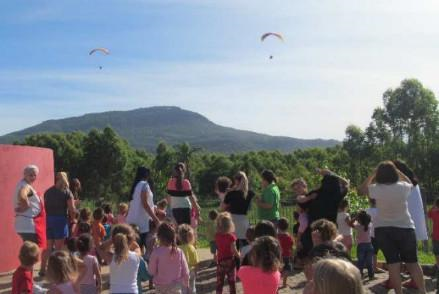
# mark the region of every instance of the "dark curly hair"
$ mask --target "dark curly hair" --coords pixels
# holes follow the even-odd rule
[[[272,272],[276,271],[280,269],[282,265],[281,258],[281,248],[279,244],[278,240],[270,236],[263,236],[265,237],[260,237],[255,240],[253,247],[251,251],[251,256],[252,264],[257,267],[261,268],[265,272]]]

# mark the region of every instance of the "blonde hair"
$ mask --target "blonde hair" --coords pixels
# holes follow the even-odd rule
[[[245,173],[246,172],[240,171],[234,176],[234,179],[239,181],[239,185],[235,186],[234,189],[234,190],[238,191],[242,191],[244,195],[244,198],[246,198],[248,194],[249,187],[248,183],[248,179]]]
[[[129,247],[131,243],[135,240],[135,234],[133,230],[129,225],[123,224],[118,224],[113,227],[112,232],[112,240],[114,248],[114,255],[116,264],[119,264],[128,259],[129,251]]]
[[[24,266],[32,266],[37,263],[39,259],[40,251],[39,247],[34,243],[29,241],[25,241],[21,247],[20,249],[19,256],[20,263]]]
[[[76,262],[70,254],[64,251],[54,251],[50,256],[48,262],[47,275],[47,279],[51,282],[56,284],[65,283],[69,281],[72,281],[77,274],[77,267]]]
[[[293,180],[291,184],[291,187],[293,187],[299,184],[304,185],[302,186],[307,187],[307,185],[306,181],[302,178],[297,178]]]
[[[122,212],[126,213],[128,210],[128,204],[126,203],[120,203],[118,206],[119,212]]]
[[[66,172],[57,172],[55,176],[56,184],[59,180],[62,183],[64,188],[69,188],[69,185],[68,176]]]
[[[362,283],[360,272],[353,264],[341,259],[322,259],[315,264],[313,278],[315,292],[325,294],[337,294],[342,293],[357,294],[361,294],[365,293]]]
[[[186,224],[182,224],[178,226],[178,238],[182,245],[190,244],[191,242],[195,241],[194,238],[194,231],[192,227],[190,225]]]
[[[230,233],[235,231],[235,227],[233,221],[231,217],[231,214],[227,212],[222,212],[224,213],[220,213],[217,218],[216,221],[217,232],[225,234]]]

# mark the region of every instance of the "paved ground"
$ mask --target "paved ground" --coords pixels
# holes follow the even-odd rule
[[[215,267],[209,267],[211,255],[207,249],[200,249],[199,251],[200,259],[202,260],[201,265],[201,269],[197,278],[197,292],[200,294],[208,294],[215,293],[216,279]],[[305,276],[301,273],[296,273],[288,278],[288,287],[279,291],[279,294],[292,293],[302,293],[302,290],[305,284]],[[388,291],[379,285],[382,282],[387,278],[387,274],[378,274],[376,280],[370,283],[365,284],[368,291],[367,293],[394,293],[394,291]],[[0,275],[0,293],[11,293],[11,275]],[[103,293],[108,294],[108,267],[104,267],[103,270],[104,281],[106,281]],[[426,277],[427,286],[429,293],[435,293],[434,287],[435,283],[430,278]],[[148,283],[144,283],[144,293],[153,294],[154,290],[148,290]],[[240,283],[237,284],[238,293],[243,293],[242,288]],[[417,293],[417,291],[410,290],[406,290],[405,293]],[[224,289],[224,293],[229,293],[227,285]]]

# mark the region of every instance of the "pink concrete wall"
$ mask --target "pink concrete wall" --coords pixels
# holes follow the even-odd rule
[[[18,265],[18,254],[22,241],[16,233],[14,227],[14,221],[13,198],[15,191],[16,185],[23,175],[23,170],[26,165],[33,164],[37,165],[40,171],[33,186],[41,197],[49,187],[53,185],[54,177],[54,168],[53,151],[50,149],[24,146],[4,145],[0,145],[0,273],[14,270]]]

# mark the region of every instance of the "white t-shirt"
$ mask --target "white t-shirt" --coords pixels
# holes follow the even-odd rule
[[[424,206],[423,205],[422,198],[420,190],[419,185],[417,185],[413,188],[408,200],[408,209],[413,221],[415,225],[415,230],[417,241],[428,240],[428,236],[425,218]]]
[[[394,184],[373,184],[368,186],[370,199],[376,199],[376,208],[379,210],[375,219],[374,228],[385,227],[415,228],[414,224],[408,209],[408,203],[407,201],[413,187],[411,184],[404,182],[398,182]]]
[[[369,216],[370,214],[371,219],[370,228],[370,234],[373,239],[375,237],[374,232],[374,224],[376,217],[378,213],[378,209],[375,207],[371,207],[366,210],[366,211]]]
[[[110,264],[110,293],[138,293],[137,282],[137,274],[139,267],[140,261],[140,257],[134,252],[129,251],[128,259],[119,264],[115,263],[114,258]]]
[[[29,208],[22,212],[16,213],[15,220],[15,229],[17,233],[35,233],[35,228],[34,217],[41,213],[41,201],[33,187],[29,185],[30,191],[28,192],[32,193],[32,196],[28,196]],[[18,207],[19,197],[19,191],[28,185],[23,179],[17,185],[13,200],[14,206],[14,210]]]
[[[338,212],[337,217],[337,224],[339,233],[344,236],[352,236],[352,228],[347,224],[345,220],[349,217],[349,214],[345,212]]]
[[[130,201],[129,208],[126,219],[127,224],[134,224],[138,226],[140,233],[145,233],[149,232],[149,222],[151,218],[147,212],[142,204],[141,195],[142,191],[147,193],[147,202],[149,206],[154,209],[153,194],[147,182],[145,181],[140,181],[136,186],[132,197],[134,198]]]

